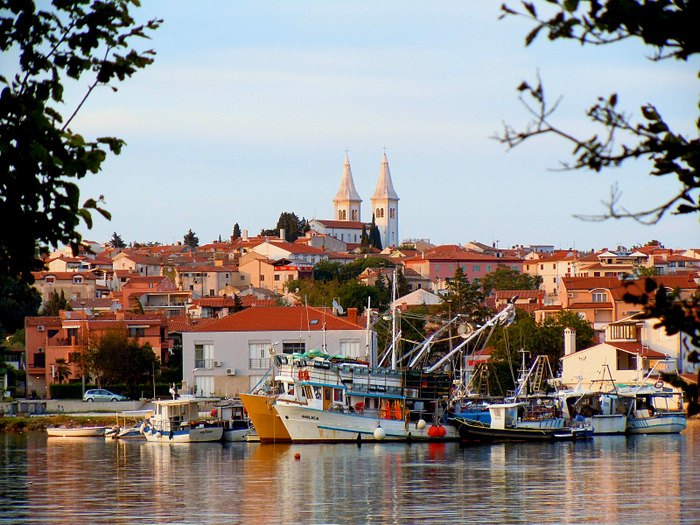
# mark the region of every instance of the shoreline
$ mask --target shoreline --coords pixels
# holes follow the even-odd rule
[[[0,433],[18,433],[40,431],[45,431],[48,427],[63,426],[70,428],[85,426],[102,426],[111,427],[116,426],[116,419],[114,414],[94,415],[85,415],[61,414],[59,415],[6,416],[0,417]]]

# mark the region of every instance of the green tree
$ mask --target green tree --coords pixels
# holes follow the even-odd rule
[[[183,244],[187,245],[194,249],[195,247],[196,249],[199,244],[199,239],[194,232],[190,229],[189,229],[188,233],[184,235],[183,240]]]
[[[55,1],[40,8],[32,0],[3,2],[0,14],[0,50],[8,61],[17,56],[18,62],[13,72],[6,62],[6,75],[0,77],[0,152],[0,224],[22,224],[21,228],[3,228],[0,232],[0,286],[9,278],[17,278],[23,282],[33,283],[31,272],[42,268],[41,255],[48,253],[48,246],[70,245],[76,252],[83,238],[76,229],[82,220],[90,229],[93,210],[108,218],[110,214],[99,206],[102,199],[88,199],[81,204],[77,181],[89,174],[98,172],[109,151],[118,155],[125,142],[112,136],[87,140],[69,127],[86,100],[95,88],[125,79],[152,62],[153,51],[139,52],[129,46],[131,41],[158,27],[160,20],[154,20],[137,27],[129,12],[130,5],[139,5],[135,0],[117,0],[91,3],[78,0]],[[89,78],[86,94],[75,108],[62,108],[67,77],[75,86]]]
[[[650,175],[654,177],[676,177],[678,184],[674,195],[639,211],[629,211],[619,205],[621,194],[617,187],[612,188],[606,213],[593,219],[628,218],[651,224],[659,222],[665,214],[688,214],[700,212],[700,139],[688,137],[672,129],[652,103],[641,106],[638,121],[619,108],[617,93],[602,97],[585,113],[601,131],[589,138],[577,136],[552,124],[551,119],[557,108],[546,99],[543,85],[539,77],[535,86],[523,81],[518,88],[520,99],[534,119],[521,132],[507,125],[497,139],[512,148],[539,135],[552,135],[569,142],[573,148],[573,160],[564,164],[565,168],[576,170],[587,169],[595,172],[642,160],[650,164]],[[566,39],[578,41],[583,45],[602,46],[629,39],[638,39],[653,50],[652,62],[673,59],[686,62],[700,51],[697,22],[700,17],[700,2],[687,0],[548,0],[537,5],[555,9],[552,17],[539,15],[533,2],[522,2],[522,13],[503,5],[504,16],[513,15],[525,16],[534,22],[534,27],[525,39],[526,46],[531,44],[542,30],[547,31],[549,40]],[[625,301],[642,306],[644,318],[657,317],[669,336],[681,331],[689,335],[696,345],[700,344],[700,293],[684,301],[678,294],[669,294],[652,279],[647,279],[646,292],[641,294],[625,294]],[[686,112],[700,130],[695,107]]]
[[[44,304],[39,312],[39,315],[46,316],[51,316],[55,317],[58,316],[61,310],[71,311],[72,309],[66,298],[63,290],[61,290],[60,294],[55,290],[51,292],[51,293],[46,303]]]
[[[458,314],[464,315],[464,320],[474,325],[482,323],[488,316],[488,310],[485,305],[485,297],[482,291],[479,283],[471,283],[465,275],[461,266],[457,266],[454,277],[448,280],[446,284],[446,291],[442,298],[442,311],[449,316],[453,317]]]
[[[24,318],[28,316],[36,316],[41,305],[42,299],[38,291],[25,282],[22,282],[15,278],[9,277],[3,279],[0,277],[0,335],[4,332],[13,333],[24,327]]]
[[[485,275],[480,281],[485,295],[490,296],[493,290],[537,290],[542,281],[542,276],[533,276],[508,267],[504,265],[499,264],[495,270]]]
[[[327,281],[339,279],[343,264],[337,261],[322,260],[314,265],[313,274],[315,281]]]
[[[368,248],[369,246],[369,238],[366,227],[363,223],[362,233],[361,234],[360,247],[363,248]]]
[[[408,282],[405,276],[402,268],[399,268],[397,272],[397,297],[401,297],[409,293],[410,291]]]
[[[232,237],[233,242],[241,237],[241,231],[240,227],[238,223],[235,223],[233,228]]]
[[[379,257],[362,257],[344,265],[340,268],[339,275],[340,282],[344,282],[356,279],[360,274],[368,268],[392,268],[396,265],[392,261]]]
[[[84,364],[86,372],[93,377],[100,386],[111,383],[124,383],[129,393],[134,394],[134,387],[144,379],[151,380],[154,370],[159,371],[160,363],[149,343],[140,344],[138,338],[130,338],[125,326],[110,329],[99,336],[89,338],[84,353]]]
[[[518,350],[522,349],[530,353],[532,359],[538,355],[547,355],[555,373],[560,369],[560,359],[563,355],[564,329],[573,328],[576,332],[576,345],[577,351],[595,345],[595,331],[589,322],[582,319],[575,313],[565,310],[558,312],[554,317],[548,318],[540,323],[535,322],[533,316],[520,309],[516,309],[516,321],[507,327],[500,327],[495,330],[489,344],[496,349],[492,355],[493,359],[509,362],[512,370],[517,370],[520,365],[521,356]],[[512,385],[507,388],[512,390]],[[516,371],[513,375],[518,376]]]
[[[126,243],[122,240],[121,236],[114,232],[111,240],[110,243],[111,246],[116,249],[121,249],[126,248]]]
[[[381,250],[382,248],[381,236],[378,228],[375,223],[375,217],[373,213],[370,229],[368,236],[368,242],[369,246]]]
[[[64,379],[69,379],[71,374],[71,367],[67,362],[65,358],[56,358],[54,363],[55,377],[60,385]]]
[[[298,238],[304,235],[310,228],[306,219],[299,219],[295,213],[291,212],[282,212],[279,218],[275,229],[265,229],[261,230],[261,236],[280,236],[281,230],[284,229],[285,236],[284,241],[293,242]]]
[[[238,295],[234,293],[234,306],[230,309],[230,313],[235,313],[240,311],[244,309],[244,307],[242,301]]]

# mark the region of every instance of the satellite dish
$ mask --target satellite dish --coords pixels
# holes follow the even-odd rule
[[[66,319],[70,319],[71,317],[70,311],[66,311],[65,314]]]
[[[344,311],[341,305],[334,299],[332,302],[333,309],[337,311],[339,314],[343,314]]]
[[[465,322],[466,323],[461,323],[458,327],[458,332],[461,337],[465,339],[473,332],[473,328],[470,324]]]

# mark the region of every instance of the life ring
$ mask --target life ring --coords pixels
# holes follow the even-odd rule
[[[663,383],[662,381],[658,381],[654,384],[655,388],[659,389],[663,387]]]

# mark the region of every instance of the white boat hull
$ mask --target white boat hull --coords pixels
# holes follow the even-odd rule
[[[97,437],[104,436],[107,427],[88,427],[66,428],[48,428],[47,433],[49,437]]]
[[[593,435],[625,434],[627,427],[627,416],[623,414],[615,414],[611,415],[598,415],[586,418],[585,419],[586,424],[590,426],[593,430]]]
[[[660,414],[652,416],[648,418],[629,418],[627,425],[627,432],[631,434],[658,434],[679,433],[687,427],[687,419],[684,413],[678,413],[676,414]]]
[[[163,432],[148,430],[144,432],[147,441],[161,443],[182,443],[205,442],[213,442],[220,441],[223,436],[223,427],[205,427],[201,428],[193,428],[188,430],[184,430],[169,432]]]
[[[241,428],[243,429],[224,430],[223,435],[223,441],[228,442],[234,442],[247,441],[248,435],[252,434],[251,428]]]
[[[328,411],[297,405],[289,405],[277,403],[275,407],[293,442],[297,443],[314,442],[342,442],[369,441],[383,441],[436,440],[443,441],[460,439],[456,429],[451,425],[442,426],[445,433],[441,437],[429,435],[430,425],[426,425],[423,429],[419,429],[416,422],[407,423],[402,420],[391,420],[333,411]],[[382,431],[377,432],[377,427],[381,427]]]

